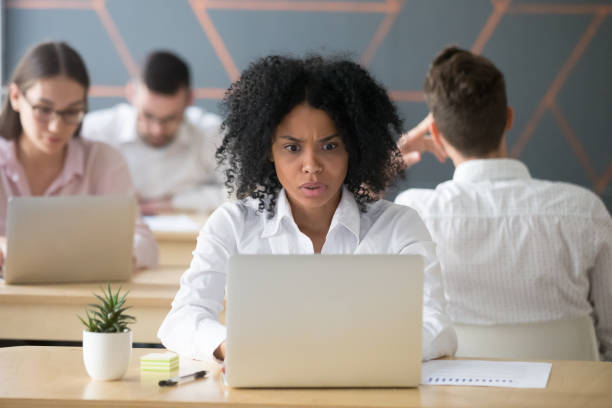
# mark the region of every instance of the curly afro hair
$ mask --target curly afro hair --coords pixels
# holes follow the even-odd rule
[[[282,186],[277,178],[274,166],[270,159],[271,148],[277,126],[294,107],[304,103],[326,112],[334,123],[346,147],[349,157],[347,174],[344,183],[354,196],[361,210],[366,212],[366,203],[377,200],[388,185],[402,171],[401,156],[394,140],[401,134],[402,124],[395,107],[384,88],[371,77],[366,70],[353,62],[339,58],[324,58],[320,56],[310,56],[303,59],[284,56],[268,56],[254,61],[228,89],[221,104],[224,117],[222,129],[225,133],[223,141],[216,154],[219,165],[225,165],[226,187],[240,199],[251,197],[259,200],[259,211],[268,210],[270,217],[274,214],[276,199]]]

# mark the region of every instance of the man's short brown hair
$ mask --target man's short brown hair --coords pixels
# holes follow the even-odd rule
[[[424,87],[426,99],[438,128],[448,142],[462,154],[468,157],[483,157],[499,148],[505,130],[507,118],[507,100],[504,77],[491,61],[483,57],[453,46],[444,49],[434,60],[429,69]]]

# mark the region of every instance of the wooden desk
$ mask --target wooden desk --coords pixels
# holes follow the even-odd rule
[[[164,267],[169,266],[180,266],[186,269],[189,265],[192,259],[192,253],[195,248],[198,234],[197,232],[180,232],[154,231],[154,235],[159,247],[159,265]]]
[[[82,341],[83,326],[76,315],[83,316],[86,305],[98,300],[92,295],[101,291],[102,283],[38,285],[5,285],[2,280],[0,284],[0,338],[5,339]],[[114,289],[121,287],[130,291],[127,304],[134,307],[129,312],[137,318],[137,323],[132,326],[134,334],[133,342],[158,343],[156,332],[170,308],[171,303],[178,289],[180,277],[185,269],[181,267],[167,267],[136,272],[130,282],[116,283],[111,284]]]
[[[154,350],[134,349],[130,368],[123,380],[112,382],[97,382],[89,379],[83,366],[81,349],[60,347],[13,347],[0,349],[0,407],[40,407],[44,406],[65,407],[197,407],[222,405],[230,407],[252,406],[349,407],[538,407],[610,407],[612,403],[612,363],[565,361],[554,361],[547,389],[523,389],[447,386],[421,386],[415,389],[235,389],[228,388],[223,385],[217,364],[210,362],[198,362],[181,359],[181,374],[204,368],[212,371],[209,378],[179,385],[175,387],[160,388],[155,383],[141,380],[139,373],[139,357]]]
[[[192,253],[195,248],[197,237],[200,231],[185,231],[181,232],[175,231],[155,231],[154,229],[153,233],[158,244],[159,248],[159,264],[162,266],[181,266],[186,268],[190,263],[192,259]],[[206,221],[208,216],[204,214],[190,214],[186,215],[202,227]]]

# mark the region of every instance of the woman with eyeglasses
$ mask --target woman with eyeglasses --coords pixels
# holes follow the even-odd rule
[[[33,47],[20,61],[13,74],[8,87],[8,95],[4,102],[0,119],[0,244],[4,243],[8,199],[13,196],[42,196],[132,194],[133,188],[126,163],[118,151],[105,144],[84,140],[79,137],[81,122],[87,110],[87,94],[89,87],[89,77],[83,60],[75,50],[63,42],[46,42]],[[151,232],[139,218],[136,222],[134,238],[134,260],[137,267],[154,267],[157,263],[157,246]],[[4,262],[5,248],[0,253],[0,265]]]

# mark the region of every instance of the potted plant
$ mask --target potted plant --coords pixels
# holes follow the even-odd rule
[[[121,295],[121,287],[114,294],[108,282],[106,289],[102,289],[102,295],[94,294],[101,303],[88,305],[94,309],[86,309],[86,319],[78,316],[86,328],[83,332],[83,358],[85,367],[90,377],[96,380],[114,380],[122,378],[127,370],[131,356],[132,342],[132,332],[127,325],[134,323],[136,318],[125,313],[130,307],[125,306],[127,292]]]

